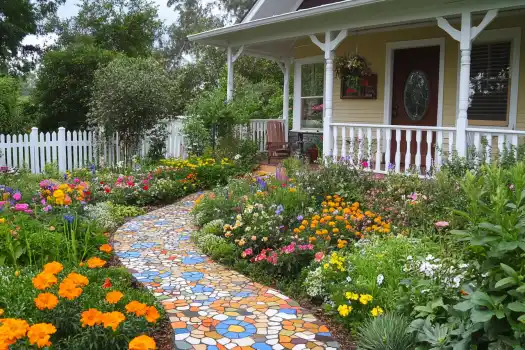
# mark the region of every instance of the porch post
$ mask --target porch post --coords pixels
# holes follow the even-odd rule
[[[290,84],[290,78],[291,60],[287,58],[284,62],[282,67],[284,76],[283,97],[283,117],[285,136],[285,141],[288,141],[289,125],[289,102],[290,88],[289,90]]]
[[[491,10],[486,13],[484,18],[478,26],[471,27],[471,12],[463,12],[461,15],[461,29],[460,31],[451,26],[447,20],[441,17],[437,17],[438,26],[447,32],[454,39],[460,43],[461,64],[460,69],[459,92],[459,104],[458,113],[456,121],[456,150],[459,156],[464,157],[467,155],[467,135],[466,130],[468,126],[468,113],[470,93],[470,76],[472,43],[475,39],[494,19],[498,15],[498,10]]]
[[[334,69],[333,62],[335,55],[335,51],[339,45],[346,37],[348,33],[347,30],[342,30],[333,39],[332,32],[329,31],[325,33],[325,42],[321,43],[315,35],[310,35],[311,41],[324,51],[325,65],[325,84],[323,96],[324,111],[323,118],[323,158],[331,157],[333,153],[333,147],[334,143],[331,126],[333,114],[333,96],[334,74]]]
[[[232,48],[229,46],[227,49],[227,101],[231,101],[233,97],[234,84],[233,67],[233,59]]]
[[[235,61],[239,58],[242,53],[244,49],[244,46],[241,46],[237,52],[237,53],[233,54],[231,46],[228,46],[227,51],[227,87],[227,101],[231,101],[233,97],[234,89],[234,65]]]

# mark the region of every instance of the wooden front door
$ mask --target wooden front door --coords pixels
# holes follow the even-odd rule
[[[396,125],[419,126],[437,126],[437,118],[440,50],[439,46],[401,49],[394,51],[394,62],[392,96],[392,117],[391,124]],[[427,134],[423,131],[420,151],[422,165],[426,164],[427,144]],[[411,158],[410,165],[415,164],[415,157],[417,150],[416,132],[412,131],[410,152]],[[401,156],[401,163],[405,165],[405,157],[407,149],[406,131],[403,131],[400,148]],[[392,135],[391,154],[393,159],[397,149],[396,135],[395,130]],[[433,133],[432,141],[433,145],[435,141],[435,133]],[[432,157],[434,157],[434,147],[432,147]]]

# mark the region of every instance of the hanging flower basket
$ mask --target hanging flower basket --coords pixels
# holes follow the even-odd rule
[[[371,72],[365,59],[361,56],[357,54],[346,54],[336,58],[334,62],[335,67],[335,71],[338,78],[344,78],[349,76],[358,77],[369,76]]]
[[[377,99],[377,75],[372,73],[364,57],[357,54],[346,54],[346,55],[338,57],[334,61],[336,76],[341,79],[341,99]]]

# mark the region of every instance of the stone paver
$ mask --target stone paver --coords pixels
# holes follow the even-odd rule
[[[302,308],[294,301],[272,289],[251,281],[246,277],[212,261],[200,252],[190,240],[190,235],[196,228],[192,226],[190,211],[198,195],[188,197],[174,205],[168,206],[128,222],[117,231],[114,238],[115,251],[123,263],[139,281],[149,288],[161,302],[168,313],[173,329],[173,338],[176,349],[218,350],[244,350],[251,349],[262,350],[299,349],[331,350],[340,348],[327,328],[308,311]]]

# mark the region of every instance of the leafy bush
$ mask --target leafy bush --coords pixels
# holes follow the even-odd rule
[[[405,316],[390,313],[384,315],[373,319],[368,320],[358,329],[357,342],[359,350],[412,350],[415,346],[415,337],[407,331],[410,322]]]

